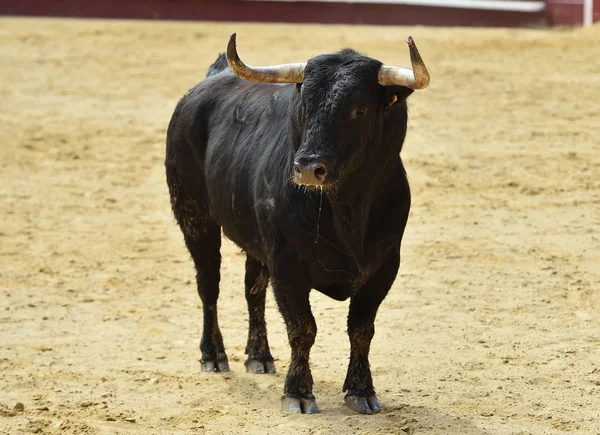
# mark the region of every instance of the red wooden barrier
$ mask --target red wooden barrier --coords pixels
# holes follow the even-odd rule
[[[0,15],[25,15],[103,18],[156,19],[229,21],[345,23],[356,24],[413,25],[482,26],[524,27],[543,24],[558,25],[581,25],[583,20],[583,0],[546,0],[546,11],[516,11],[479,8],[444,7],[419,4],[403,1],[396,3],[392,1],[360,0],[334,2],[330,1],[240,0],[28,0],[0,1]],[[600,21],[600,0],[594,1],[593,21]],[[533,3],[537,0],[524,0]]]
[[[548,17],[548,23],[553,26],[562,25],[566,25],[570,26],[583,24],[583,0],[546,0],[546,6]],[[600,21],[600,0],[594,0],[593,22]]]
[[[429,6],[395,3],[388,1],[376,2],[284,1],[204,0],[17,0],[13,1],[0,1],[0,15],[22,15],[109,18],[233,21],[285,22],[340,23],[361,24],[406,25],[484,26],[521,27],[546,24],[547,17],[543,10],[533,12]]]

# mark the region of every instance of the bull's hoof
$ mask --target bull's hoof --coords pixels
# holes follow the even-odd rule
[[[204,372],[214,373],[215,372],[229,372],[230,370],[227,359],[217,361],[211,360],[201,360],[201,371]]]
[[[246,372],[254,374],[275,374],[276,372],[275,366],[273,361],[261,361],[253,359],[249,359],[245,362]]]
[[[355,411],[362,414],[369,414],[378,413],[382,411],[382,407],[377,398],[375,394],[367,397],[363,397],[349,393],[345,397],[345,402],[346,406]]]
[[[288,413],[301,414],[315,414],[320,412],[316,402],[316,400],[312,394],[308,394],[300,398],[287,396],[283,396],[281,400],[281,408],[282,412]]]

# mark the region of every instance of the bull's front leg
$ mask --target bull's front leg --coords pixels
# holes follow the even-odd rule
[[[350,359],[346,379],[342,390],[347,392],[345,399],[346,405],[355,411],[365,414],[378,413],[382,408],[376,395],[374,388],[368,359],[371,341],[375,333],[374,323],[378,308],[388,292],[396,276],[399,265],[399,251],[395,248],[393,253],[390,253],[380,268],[356,293],[351,299],[348,320],[348,331],[351,348]]]
[[[272,276],[272,283],[277,304],[286,324],[288,338],[291,349],[291,357],[288,371],[285,382],[281,408],[283,412],[294,413],[314,414],[319,412],[315,398],[312,393],[313,381],[309,363],[310,350],[315,340],[317,329],[315,321],[312,314],[309,300],[310,288],[298,274],[297,279],[289,279],[292,274],[288,274],[284,281],[278,279],[276,275]]]

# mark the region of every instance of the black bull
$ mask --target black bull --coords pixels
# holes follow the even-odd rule
[[[396,277],[400,261],[400,245],[410,209],[410,192],[400,153],[406,133],[407,121],[406,99],[414,90],[427,86],[429,78],[412,39],[408,39],[414,71],[384,66],[378,61],[349,50],[313,58],[307,63],[254,69],[243,64],[237,56],[233,34],[226,59],[222,54],[210,68],[207,78],[188,92],[179,102],[172,117],[167,134],[166,171],[172,207],[196,267],[198,292],[203,304],[204,324],[200,347],[202,371],[229,371],[228,363],[217,318],[217,301],[219,293],[221,231],[246,252],[245,291],[249,313],[246,369],[252,373],[274,373],[275,369],[268,342],[264,313],[266,288],[270,279],[285,324],[292,353],[281,406],[285,412],[318,413],[308,355],[318,332],[308,299],[312,288],[340,301],[350,298],[348,329],[351,351],[347,374],[343,387],[347,406],[363,414],[382,410],[375,394],[368,358],[377,310]]]

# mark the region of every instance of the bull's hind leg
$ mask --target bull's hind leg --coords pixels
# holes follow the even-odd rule
[[[342,390],[347,392],[345,399],[346,405],[355,411],[365,414],[379,413],[382,409],[375,392],[368,359],[371,341],[375,333],[374,323],[378,308],[388,292],[396,276],[399,265],[399,253],[397,251],[390,254],[380,268],[356,293],[351,299],[348,320],[348,331],[351,347],[351,354],[346,379]]]
[[[220,270],[220,249],[221,243],[220,226],[209,216],[206,196],[203,189],[194,184],[194,180],[187,180],[183,184],[174,168],[167,167],[167,179],[170,191],[172,208],[183,233],[186,245],[194,261],[196,272],[197,290],[203,305],[203,331],[200,344],[201,358],[201,367],[203,372],[223,372],[230,371],[217,318],[217,301],[219,294]]]
[[[265,316],[265,301],[266,291],[269,280],[269,272],[265,265],[248,256],[246,260],[245,291],[249,314],[249,324],[248,339],[245,353],[248,355],[245,365],[247,372],[256,374],[269,373],[271,374],[275,373],[275,367],[268,343]]]
[[[191,237],[185,236],[186,244],[193,258],[196,269],[197,290],[203,305],[203,331],[200,344],[201,356],[201,367],[203,372],[225,372],[230,371],[221,333],[218,325],[217,308],[217,301],[219,294],[220,268],[220,247],[221,243],[220,228],[215,222],[207,222],[204,233]]]

